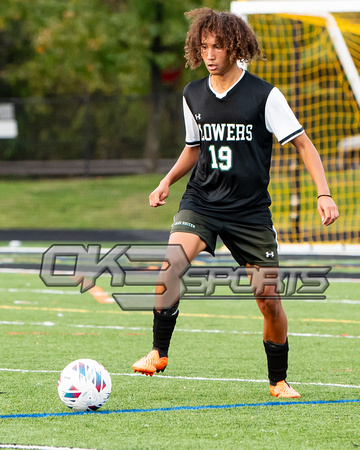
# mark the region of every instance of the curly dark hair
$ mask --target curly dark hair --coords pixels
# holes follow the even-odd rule
[[[227,12],[218,12],[208,8],[198,8],[185,13],[185,15],[191,23],[186,37],[185,48],[186,67],[194,69],[200,66],[202,62],[201,47],[201,41],[203,36],[205,37],[211,34],[215,35],[218,44],[227,50],[231,62],[235,62],[239,60],[246,62],[250,62],[256,59],[265,59],[257,41],[255,34],[247,23],[237,15]]]

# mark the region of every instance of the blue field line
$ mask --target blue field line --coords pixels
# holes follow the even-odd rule
[[[214,405],[192,406],[182,406],[162,408],[136,409],[108,410],[102,410],[94,412],[92,411],[74,411],[55,413],[16,414],[8,415],[0,415],[0,419],[36,418],[60,417],[86,415],[96,415],[134,413],[159,412],[186,411],[215,410],[213,409],[226,409],[250,407],[287,406],[292,405],[304,406],[305,405],[326,405],[339,404],[360,403],[360,399],[349,399],[347,400],[335,400],[325,401],[321,400],[309,401],[276,401],[260,403],[248,403],[236,404]]]

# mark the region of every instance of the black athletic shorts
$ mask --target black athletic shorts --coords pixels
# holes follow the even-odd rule
[[[239,265],[243,266],[247,263],[251,265],[276,267],[279,265],[278,260],[278,246],[275,229],[270,225],[265,225],[241,224],[217,219],[189,210],[180,210],[174,217],[174,221],[171,228],[171,233],[176,232],[186,232],[198,235],[207,245],[205,250],[214,256],[216,245],[218,235]]]

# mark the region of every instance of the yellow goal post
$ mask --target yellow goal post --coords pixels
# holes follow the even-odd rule
[[[280,243],[305,243],[310,244],[327,243],[360,244],[360,238],[360,1],[323,1],[231,1],[231,11],[245,18],[253,29],[266,56],[266,61],[257,61],[250,64],[248,70],[275,85],[282,91],[299,120],[318,150],[323,162],[331,192],[339,207],[341,217],[328,228],[323,227],[317,210],[316,189],[294,147],[290,143],[283,147],[274,140],[273,159],[271,171],[270,193],[273,201],[272,212]]]

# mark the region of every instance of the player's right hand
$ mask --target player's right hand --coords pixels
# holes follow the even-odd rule
[[[149,202],[151,207],[155,207],[162,206],[166,203],[165,200],[168,196],[169,194],[169,190],[168,186],[165,186],[161,184],[149,195]]]

